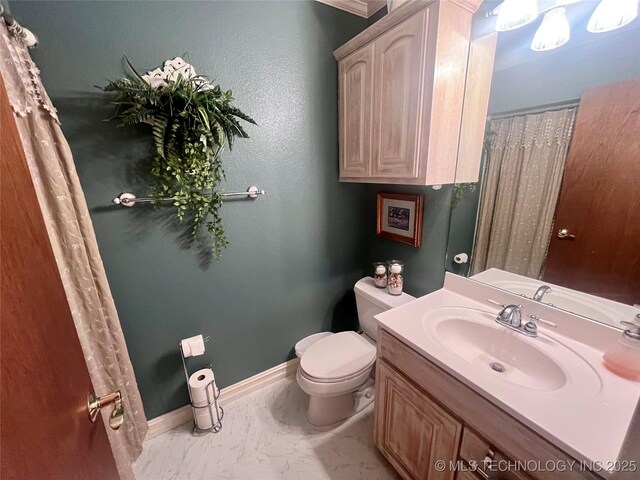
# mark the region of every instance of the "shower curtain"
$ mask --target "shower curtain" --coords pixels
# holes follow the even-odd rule
[[[537,279],[542,275],[567,154],[573,130],[576,108],[568,108],[561,110],[494,120],[489,124],[492,134],[486,174],[480,204],[478,226],[473,258],[472,275],[493,267]]]
[[[118,390],[122,390],[125,412],[124,425],[117,431],[107,429],[112,450],[122,479],[134,479],[131,465],[142,450],[142,443],[148,428],[140,396],[125,342],[100,255],[88,209],[75,167],[69,146],[61,130],[56,112],[42,85],[38,70],[24,45],[20,27],[16,23],[9,28],[0,17],[0,72],[5,84],[50,240],[94,388],[95,393],[99,396]],[[108,421],[109,412],[102,411]]]

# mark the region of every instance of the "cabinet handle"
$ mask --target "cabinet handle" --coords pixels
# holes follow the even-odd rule
[[[475,472],[484,479],[486,480],[490,480],[490,477],[484,470],[480,469],[476,469]]]
[[[485,457],[482,461],[483,468],[477,468],[476,471],[483,479],[487,480],[491,480],[491,476],[489,474],[492,470],[492,464],[494,460],[495,452],[489,448]]]

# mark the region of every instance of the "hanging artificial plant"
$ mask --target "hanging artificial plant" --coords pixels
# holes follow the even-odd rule
[[[212,254],[218,259],[228,243],[220,214],[222,200],[218,187],[225,176],[221,154],[227,145],[231,151],[235,136],[249,138],[239,120],[255,124],[254,120],[232,105],[234,99],[231,90],[223,91],[219,85],[213,85],[204,77],[196,75],[191,66],[178,57],[173,60],[165,62],[164,66],[141,76],[127,59],[132,75],[108,83],[102,90],[117,93],[113,103],[117,106],[111,120],[118,120],[121,127],[148,123],[151,127],[154,149],[150,172],[153,178],[149,193],[157,206],[163,197],[173,197],[179,220],[189,219],[193,225],[192,237],[196,238],[204,224],[210,235]]]

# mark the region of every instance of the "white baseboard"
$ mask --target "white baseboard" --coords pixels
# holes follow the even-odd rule
[[[256,391],[278,380],[294,374],[298,368],[299,359],[295,358],[237,383],[221,389],[220,394],[220,405],[225,405],[244,396]],[[146,439],[150,439],[193,420],[193,415],[190,405],[184,405],[184,406],[152,419],[147,422],[149,428]]]

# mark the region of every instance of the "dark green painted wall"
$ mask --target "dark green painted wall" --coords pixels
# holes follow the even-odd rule
[[[405,262],[404,277],[404,290],[415,296],[421,296],[441,288],[444,280],[445,264],[451,206],[452,185],[444,185],[440,190],[435,190],[431,187],[386,185],[367,185],[365,189],[365,258],[364,266],[366,274],[371,275],[373,270],[372,262],[398,259]],[[376,235],[376,202],[377,194],[384,191],[407,193],[423,193],[424,199],[423,235],[421,249],[404,244],[381,238]]]
[[[19,2],[11,2],[13,14],[40,37],[40,47],[33,52],[48,90],[60,112],[63,128],[73,152],[149,419],[185,404],[187,397],[177,346],[178,339],[201,333],[214,336],[206,357],[213,362],[220,387],[224,387],[289,359],[296,340],[320,330],[353,327],[355,309],[349,292],[363,270],[363,185],[338,183],[337,140],[337,66],[331,52],[367,26],[365,20],[313,1],[289,2]],[[143,130],[120,129],[102,121],[109,113],[108,99],[91,87],[123,74],[123,52],[143,70],[186,52],[198,73],[206,74],[234,92],[238,106],[256,119],[260,126],[247,128],[252,138],[238,141],[233,152],[225,154],[228,190],[243,189],[254,183],[269,193],[255,201],[225,202],[223,213],[230,244],[222,260],[203,269],[195,252],[182,249],[168,210],[157,212],[147,208],[124,209],[111,206],[110,200],[124,189],[144,194],[146,182],[137,169],[148,153],[148,134]]]

